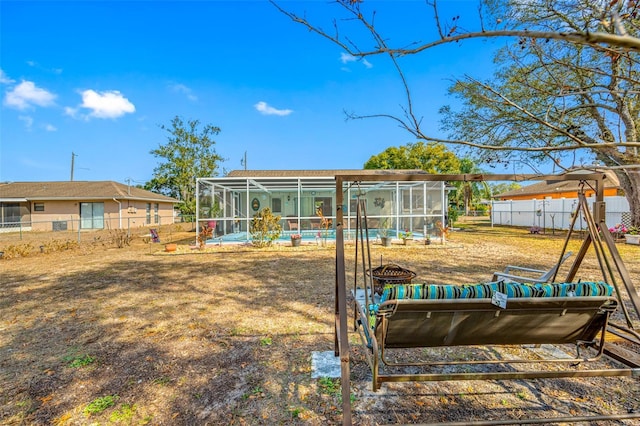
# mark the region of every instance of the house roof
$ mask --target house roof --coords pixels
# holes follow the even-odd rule
[[[390,174],[403,173],[425,174],[426,172],[419,170],[396,170],[330,169],[320,169],[316,170],[233,170],[223,177],[214,177],[198,178],[200,182],[212,184],[231,190],[242,191],[246,189],[248,180],[256,187],[272,190],[291,191],[297,190],[299,180],[304,182],[304,188],[318,190],[335,190],[335,175],[345,174],[356,175],[379,175],[385,172]]]
[[[286,178],[305,177],[328,177],[332,178],[337,175],[342,174],[357,174],[361,175],[372,174],[379,174],[385,171],[395,173],[427,173],[422,170],[402,170],[354,169],[336,170],[324,169],[322,170],[234,170],[228,173],[226,177],[231,177],[254,178],[263,177],[267,178],[272,177],[282,177]]]
[[[41,200],[62,200],[113,199],[140,200],[160,202],[178,203],[176,199],[139,188],[112,181],[66,181],[50,182],[20,182],[0,183],[0,199],[5,201],[12,200],[34,201]]]
[[[580,185],[580,180],[550,181],[543,181],[499,194],[493,196],[493,198],[507,198],[517,196],[530,196],[542,194],[547,194],[573,192],[577,192]],[[620,186],[618,178],[612,170],[600,171],[605,174],[604,188],[619,188]],[[564,174],[594,173],[590,170],[578,169],[579,170],[570,171]]]

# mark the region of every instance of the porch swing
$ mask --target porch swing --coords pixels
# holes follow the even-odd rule
[[[351,295],[354,300],[354,327],[360,337],[371,372],[373,391],[378,390],[384,382],[475,380],[503,380],[574,377],[640,377],[640,352],[631,352],[606,341],[607,333],[613,333],[640,349],[640,335],[636,330],[626,302],[630,304],[640,320],[640,300],[604,220],[603,182],[605,176],[599,173],[553,176],[391,174],[387,171],[376,174],[336,176],[337,205],[335,355],[340,356],[342,376],[343,424],[351,424],[349,365],[349,346],[347,332],[347,296],[344,249],[342,199],[345,184],[358,186],[369,181],[575,180],[580,182],[579,201],[558,260],[564,259],[578,217],[583,217],[587,227],[586,235],[566,278],[561,282],[556,282],[557,269],[548,283],[523,283],[506,280],[460,285],[432,284],[407,284],[386,285],[381,296],[375,292],[371,271],[371,256],[366,207],[359,194],[357,198],[354,279]],[[505,345],[574,344],[576,349],[576,356],[564,358],[487,360],[481,358],[462,361],[432,361],[389,357],[388,352],[398,349]],[[381,371],[381,363],[388,369],[399,367],[432,367],[492,364],[491,372],[389,373]],[[604,280],[597,282],[574,281],[580,265],[592,244]],[[625,365],[621,368],[596,369],[574,368],[578,364],[596,360],[607,354]],[[554,363],[554,369],[516,370],[514,365]],[[630,412],[596,418],[611,419],[640,418],[640,413]],[[610,322],[611,313],[620,309],[626,325],[618,325]],[[588,188],[596,194],[593,213],[589,210],[586,194]],[[580,421],[580,417],[540,419],[550,423]],[[586,347],[595,347],[595,354],[588,356],[581,351]],[[617,283],[616,272],[623,284],[624,289]],[[500,366],[512,367],[497,372]],[[512,424],[527,421],[510,420]]]

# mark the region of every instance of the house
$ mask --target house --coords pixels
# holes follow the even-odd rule
[[[345,173],[374,174],[380,170],[234,170],[224,177],[210,177],[198,178],[196,183],[197,205],[197,220],[200,225],[208,225],[215,228],[215,236],[248,241],[250,223],[254,215],[265,207],[269,207],[273,213],[280,216],[284,234],[298,233],[311,238],[320,232],[332,234],[335,228],[336,210],[336,175]],[[361,182],[356,186],[344,188],[345,200],[349,200],[343,207],[345,231],[355,230],[357,199],[363,199],[366,206],[370,229],[388,229],[392,236],[398,236],[400,232],[409,230],[415,233],[436,233],[437,222],[446,223],[447,189],[444,182],[398,182],[391,180],[387,182]],[[404,172],[425,173],[413,170]]]
[[[581,184],[579,180],[553,181],[543,181],[499,194],[495,195],[491,207],[491,216],[492,224],[497,225],[523,226],[527,227],[536,226],[541,228],[568,229],[572,222],[573,215],[578,205],[578,191]],[[612,170],[600,171],[605,174],[603,193],[606,204],[606,222],[610,227],[618,223],[631,224],[631,216],[628,202],[620,187],[618,178]],[[594,190],[587,185],[584,190],[587,201],[590,205],[595,198]],[[592,172],[591,170],[575,169],[566,173],[573,175]],[[579,217],[577,226],[581,227],[585,223]]]
[[[532,200],[574,198],[578,198],[579,181],[569,180],[571,181],[542,181],[493,196],[497,200]],[[616,175],[612,170],[602,171],[606,176],[604,183],[604,197],[623,195]],[[591,173],[591,170],[577,169],[567,172],[572,174],[583,173]],[[589,197],[595,194],[593,190],[587,189],[584,194]]]
[[[135,227],[173,223],[174,218],[173,211],[174,204],[180,202],[173,198],[113,181],[61,181],[59,182],[16,182],[0,183],[0,230],[8,231],[17,230],[51,231],[101,229],[127,229]]]

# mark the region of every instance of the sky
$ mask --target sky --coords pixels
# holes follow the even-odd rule
[[[400,79],[387,58],[377,55],[358,61],[336,45],[290,20],[266,0],[206,1],[0,1],[0,181],[59,181],[74,180],[110,180],[140,185],[150,180],[161,159],[150,153],[168,140],[168,133],[160,128],[177,116],[221,128],[214,149],[225,161],[220,164],[220,173],[238,169],[361,169],[368,159],[390,147],[416,141],[391,119],[346,120],[345,111],[362,115],[387,114],[401,116],[404,92]],[[414,106],[433,136],[446,136],[439,131],[438,108],[456,103],[446,92],[453,79],[467,74],[482,78],[492,75],[492,52],[501,41],[470,41],[434,49],[401,61],[416,102]],[[376,24],[393,45],[437,39],[433,18],[424,1],[388,1],[366,1],[367,10],[376,10]],[[323,28],[332,30],[332,20],[340,9],[326,1],[283,1],[279,5],[306,17]],[[454,0],[445,3],[442,18],[476,19],[476,1]],[[369,48],[352,21],[339,21],[354,40]]]

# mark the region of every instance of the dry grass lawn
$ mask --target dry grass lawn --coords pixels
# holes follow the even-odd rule
[[[287,424],[320,425],[341,423],[339,380],[311,379],[311,352],[333,350],[334,268],[335,246],[304,245],[299,248],[280,246],[262,250],[243,246],[216,246],[201,252],[188,247],[195,239],[194,233],[174,231],[170,238],[180,244],[177,254],[164,253],[162,244],[148,245],[137,239],[122,249],[92,243],[0,261],[0,423],[10,425],[144,424],[155,425],[258,425]],[[386,384],[377,394],[370,391],[370,377],[360,345],[352,346],[353,423],[363,425],[499,418],[567,416],[640,410],[640,379],[636,378],[529,381]],[[471,224],[468,229],[452,233],[447,245],[372,246],[372,258],[400,264],[419,273],[414,282],[469,283],[489,280],[493,271],[510,264],[544,268],[554,263],[562,246],[563,236],[531,235],[525,231]],[[636,285],[640,284],[640,246],[617,245]],[[581,268],[579,279],[602,279],[592,254]],[[0,239],[0,250],[20,242],[5,236]],[[347,246],[347,261],[353,261],[353,246]],[[580,242],[576,238],[568,248],[576,252]],[[40,235],[50,247],[52,237]],[[448,355],[461,357],[459,350]],[[31,242],[37,248],[43,241]]]

